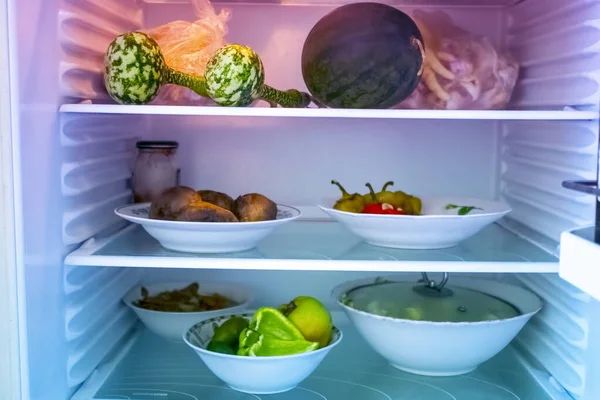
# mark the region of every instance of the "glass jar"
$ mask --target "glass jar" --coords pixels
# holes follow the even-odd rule
[[[141,141],[136,144],[138,152],[133,171],[133,190],[135,203],[148,202],[152,202],[155,197],[166,189],[179,185],[179,170],[176,158],[178,143],[174,141]]]

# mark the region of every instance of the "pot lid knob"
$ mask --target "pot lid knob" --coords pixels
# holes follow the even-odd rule
[[[426,272],[422,272],[422,278],[418,282],[423,284],[413,286],[413,290],[422,295],[432,297],[447,297],[453,295],[453,291],[450,289],[445,287],[449,279],[449,273],[444,273],[441,282],[437,283],[429,278]]]

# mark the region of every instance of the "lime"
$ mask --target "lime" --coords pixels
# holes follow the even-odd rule
[[[258,333],[282,340],[305,340],[305,338],[297,327],[281,312],[275,308],[267,307],[263,307],[256,312],[250,324],[250,328]]]
[[[250,329],[245,329],[240,336],[240,346],[237,355],[260,356],[282,356],[302,353],[315,350],[319,347],[319,342],[310,342],[302,339],[292,340],[282,340],[268,335],[264,335]]]
[[[236,350],[232,344],[227,343],[219,341],[211,340],[207,347],[207,350],[218,353],[235,355],[236,354]]]
[[[215,329],[214,334],[212,340],[230,344],[237,344],[238,339],[240,334],[249,324],[248,320],[242,317],[237,316],[233,316],[226,321]]]

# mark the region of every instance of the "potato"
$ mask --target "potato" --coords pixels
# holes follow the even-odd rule
[[[249,193],[251,194],[246,194],[237,198],[234,204],[234,213],[241,222],[256,222],[276,219],[277,215],[277,205],[271,200],[265,196],[255,193]]]
[[[149,218],[153,219],[170,220],[176,220],[181,211],[191,203],[196,202],[201,202],[202,198],[197,192],[190,188],[185,186],[177,186],[163,191],[151,204],[149,215]]]
[[[227,210],[232,211],[233,209],[233,205],[234,201],[231,197],[224,193],[219,192],[210,190],[201,190],[196,192],[202,197],[202,201],[210,203],[218,206]]]
[[[200,222],[239,222],[235,215],[230,211],[210,203],[202,201],[198,201],[196,202],[192,202],[181,210],[176,219],[177,221]]]

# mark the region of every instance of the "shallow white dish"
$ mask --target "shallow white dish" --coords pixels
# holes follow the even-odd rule
[[[444,197],[446,198],[422,198],[422,215],[417,216],[407,215],[386,215],[351,213],[336,210],[329,206],[318,206],[326,213],[369,244],[382,247],[408,249],[436,249],[452,247],[472,236],[488,225],[498,220],[511,211],[510,207],[502,203],[468,198]],[[462,206],[474,206],[482,209],[472,211],[466,215],[458,215],[458,209],[448,210],[444,208],[449,204],[454,204]]]
[[[237,303],[237,305],[219,310],[195,312],[165,312],[146,309],[135,306],[132,302],[141,299],[141,287],[144,286],[148,291],[150,296],[166,291],[181,289],[187,286],[192,282],[185,283],[161,283],[138,286],[131,290],[123,297],[123,301],[134,311],[145,326],[154,333],[170,341],[177,342],[182,342],[182,335],[193,325],[203,320],[234,312],[241,312],[247,309],[253,298],[252,291],[247,287],[236,284],[209,282],[198,282],[200,287],[199,292],[205,295],[216,293],[220,294]]]
[[[220,253],[246,251],[255,248],[258,243],[271,234],[274,230],[282,225],[300,217],[301,213],[297,208],[277,204],[278,209],[277,220],[254,222],[229,222],[225,223],[213,222],[191,222],[150,219],[149,215],[150,203],[140,203],[116,208],[115,213],[119,216],[129,221],[140,225],[165,248],[176,251],[198,253]]]
[[[450,278],[450,286],[472,289],[495,297],[513,305],[520,311],[520,315],[508,319],[476,322],[437,322],[409,320],[376,315],[347,306],[344,302],[344,295],[353,289],[374,283],[373,277],[344,283],[335,288],[331,293],[358,331],[370,346],[394,367],[410,373],[432,376],[450,376],[468,373],[497,354],[508,345],[524,326],[542,307],[542,302],[536,295],[517,286],[492,281],[457,278]],[[384,277],[387,281],[400,282],[412,281],[396,277]]]
[[[343,335],[339,329],[334,327],[331,341],[329,345],[323,348],[310,352],[286,356],[256,357],[229,355],[205,350],[214,334],[215,324],[217,327],[236,313],[204,321],[193,326],[185,334],[183,339],[198,355],[212,372],[220,379],[233,389],[241,392],[255,394],[274,394],[288,391],[294,388],[311,374],[319,365],[332,348],[338,345],[342,339]],[[249,320],[253,318],[253,313],[237,314]]]

